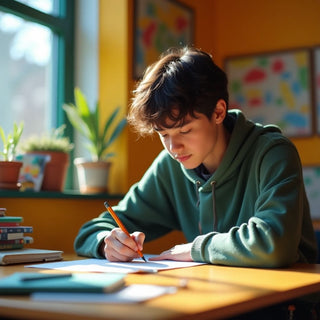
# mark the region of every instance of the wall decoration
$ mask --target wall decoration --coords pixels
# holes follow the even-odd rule
[[[281,128],[284,134],[291,137],[308,136],[313,133],[313,107],[311,63],[311,51],[307,49],[295,49],[295,50],[253,55],[233,57],[226,59],[225,70],[229,78],[230,108],[239,108],[245,113],[247,117],[255,122],[266,124],[276,124]]]
[[[315,96],[315,105],[317,116],[317,133],[320,134],[320,47],[316,47],[314,50],[314,68],[315,76],[314,80]]]
[[[320,217],[320,166],[313,166],[315,167],[309,166],[311,167],[303,167],[303,172],[304,182],[308,199],[309,201],[311,216],[314,219],[319,219]]]
[[[181,47],[193,44],[193,33],[194,29],[193,22],[193,11],[188,7],[183,4],[173,0],[134,0],[134,51],[133,76],[137,79],[141,77],[147,66],[156,61],[162,53],[171,47]]]

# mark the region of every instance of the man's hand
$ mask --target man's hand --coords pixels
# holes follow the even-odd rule
[[[120,261],[127,262],[139,257],[139,255],[137,252],[138,248],[141,252],[143,249],[143,245],[145,237],[144,233],[140,232],[136,232],[132,233],[129,238],[120,228],[115,228],[106,236],[104,240],[104,244],[103,253],[108,261]]]
[[[170,249],[161,253],[161,254],[155,257],[153,257],[149,259],[150,261],[165,260],[185,261],[188,262],[193,261],[191,257],[191,251],[192,243],[189,243],[185,244],[177,245]]]

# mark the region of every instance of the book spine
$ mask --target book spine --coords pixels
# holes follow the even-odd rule
[[[0,222],[23,222],[23,217],[13,216],[0,216]]]
[[[18,244],[20,243],[14,244],[1,244],[0,242],[0,250],[4,250],[17,249],[21,249],[25,246],[22,244]]]
[[[11,244],[21,244],[25,243],[25,242],[24,238],[18,238],[20,239],[4,240],[0,240],[0,244],[4,245]]]
[[[25,226],[21,226],[17,227],[0,227],[0,233],[15,233],[19,232],[28,233],[32,233],[33,231],[33,227]]]
[[[0,222],[0,227],[10,227],[19,226],[19,223],[17,222]]]
[[[0,233],[0,240],[8,240],[19,239],[23,238],[24,234],[22,233]]]

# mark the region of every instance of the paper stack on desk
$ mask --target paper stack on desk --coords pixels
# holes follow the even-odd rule
[[[125,273],[155,273],[161,270],[176,269],[181,268],[192,267],[203,264],[205,263],[200,262],[194,262],[176,261],[170,260],[150,261],[148,259],[156,255],[146,254],[147,263],[140,259],[135,259],[131,262],[111,262],[105,259],[95,259],[93,258],[69,261],[56,262],[24,266],[30,268],[42,268],[51,269],[62,270],[70,272],[102,272]]]
[[[51,301],[67,303],[137,303],[151,299],[162,295],[175,293],[178,289],[174,286],[161,286],[145,284],[137,284],[125,286],[125,278],[126,274],[116,273],[53,273],[31,272],[16,272],[10,276],[0,279],[0,295],[23,295],[30,294],[32,300],[43,301]]]

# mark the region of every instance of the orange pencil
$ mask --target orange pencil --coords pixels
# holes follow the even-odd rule
[[[116,214],[113,210],[111,206],[105,200],[104,205],[110,214],[121,229],[127,236],[131,237],[129,233],[126,228]],[[142,259],[146,262],[147,262],[146,258],[145,258],[142,253],[138,248],[137,252]]]

